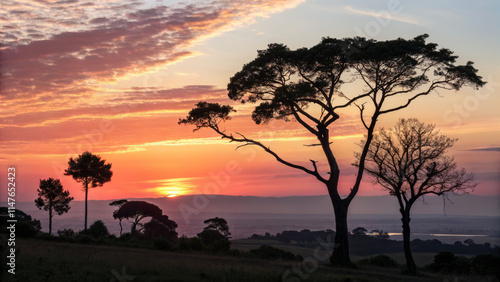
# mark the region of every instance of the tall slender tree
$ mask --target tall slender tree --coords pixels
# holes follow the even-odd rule
[[[396,125],[389,129],[382,129],[374,136],[366,156],[364,169],[372,178],[373,182],[381,186],[397,199],[403,228],[403,241],[408,273],[414,275],[417,271],[410,247],[410,214],[413,204],[421,197],[428,194],[443,195],[447,193],[464,193],[473,189],[477,184],[472,174],[467,174],[464,169],[457,169],[453,157],[447,156],[447,150],[453,146],[457,139],[452,139],[440,134],[434,125],[427,125],[415,119],[400,119]],[[361,155],[357,152],[356,157],[358,167]],[[364,149],[364,141],[359,145]]]
[[[463,86],[481,87],[484,83],[471,62],[461,65],[455,65],[456,56],[449,49],[438,49],[437,44],[425,42],[428,35],[422,35],[410,40],[401,39],[382,41],[369,40],[359,37],[342,39],[324,38],[317,46],[292,50],[281,44],[270,44],[267,50],[258,51],[257,58],[247,64],[231,78],[227,88],[229,98],[244,103],[258,103],[251,116],[256,124],[265,124],[274,119],[297,122],[309,133],[318,140],[318,144],[312,144],[322,149],[328,166],[324,169],[316,165],[318,160],[310,160],[312,166],[307,166],[287,160],[276,151],[263,143],[238,133],[227,132],[219,124],[230,119],[230,113],[235,111],[232,106],[215,103],[200,102],[178,123],[196,125],[195,129],[210,128],[222,137],[232,142],[242,142],[240,146],[255,145],[274,157],[280,163],[311,175],[325,186],[330,196],[335,216],[336,232],[334,250],[331,260],[334,264],[351,265],[349,254],[347,216],[349,206],[359,189],[364,170],[364,162],[377,122],[381,116],[406,108],[416,99],[441,90],[458,90]],[[360,122],[366,130],[367,140],[361,154],[356,179],[347,197],[342,197],[339,192],[340,169],[332,149],[335,145],[329,136],[343,110],[351,106],[359,108]]]
[[[40,210],[43,209],[49,212],[49,234],[51,234],[52,228],[52,218],[54,214],[61,215],[69,211],[70,207],[69,204],[74,198],[69,196],[70,194],[69,190],[64,191],[59,179],[47,178],[49,179],[40,180],[39,189],[37,189],[39,198],[35,199],[35,204]]]
[[[103,186],[103,184],[110,181],[113,174],[111,170],[111,164],[106,164],[105,160],[101,160],[101,157],[97,155],[93,155],[92,153],[87,151],[78,156],[76,159],[71,158],[68,162],[68,169],[65,170],[65,174],[73,177],[78,183],[82,183],[83,190],[85,191],[85,217],[84,230],[87,231],[87,216],[88,212],[87,208],[88,192],[89,188],[94,188],[99,186]]]

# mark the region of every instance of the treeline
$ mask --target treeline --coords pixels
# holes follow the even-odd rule
[[[19,238],[34,238],[47,241],[85,244],[121,246],[154,249],[168,251],[202,252],[212,254],[221,254],[239,257],[257,258],[271,260],[302,260],[302,256],[270,246],[261,246],[248,252],[230,248],[231,245],[229,227],[226,220],[218,217],[210,218],[203,222],[207,225],[194,237],[179,236],[176,230],[177,224],[162,213],[161,209],[154,205],[147,202],[120,200],[111,203],[111,205],[121,207],[113,213],[114,218],[120,220],[120,227],[122,220],[127,219],[132,223],[130,232],[125,232],[118,236],[109,233],[108,229],[102,220],[98,220],[91,224],[87,230],[76,231],[70,228],[58,230],[56,235],[41,232],[40,221],[19,210],[15,210],[15,219],[17,220],[16,233]],[[7,208],[0,208],[0,239],[6,238],[5,230],[7,219],[11,219]],[[142,222],[144,218],[150,218],[147,223]],[[4,244],[0,244],[0,251],[4,248]]]
[[[384,230],[374,230],[369,233],[363,227],[358,227],[349,234],[349,239],[351,243],[351,254],[364,256],[385,253],[401,252],[403,241],[391,240],[389,235]],[[490,254],[500,255],[500,247],[489,243],[480,244],[475,242],[471,239],[467,239],[462,242],[457,241],[453,244],[446,244],[436,239],[428,240],[415,239],[410,242],[413,252],[430,253],[449,252],[457,254],[469,255]],[[321,244],[333,245],[335,235],[335,231],[327,229],[328,230],[313,231],[306,229],[299,231],[290,230],[272,235],[268,232],[264,235],[254,234],[248,239],[267,240],[275,240],[287,244],[292,244],[296,246],[314,248]]]

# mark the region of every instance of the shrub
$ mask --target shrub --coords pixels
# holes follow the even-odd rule
[[[172,250],[173,248],[173,244],[170,240],[163,238],[157,238],[153,239],[153,244],[156,249],[163,250]]]
[[[437,272],[452,274],[469,274],[472,266],[470,259],[460,256],[456,256],[450,252],[441,252],[436,254],[434,258],[434,262],[431,264],[426,266],[426,268],[432,271]]]
[[[124,233],[117,239],[120,241],[130,241],[132,238],[133,237],[131,233]]]
[[[62,229],[57,231],[58,236],[67,237],[71,237],[73,238],[77,236],[77,232],[70,228],[66,229]]]
[[[289,260],[296,260],[297,258],[293,253],[285,251],[281,249],[275,248],[271,246],[266,245],[262,245],[257,249],[253,249],[249,252],[263,259],[269,259],[276,260],[280,259]]]
[[[359,264],[364,265],[369,265],[373,266],[391,268],[395,268],[399,267],[398,263],[393,259],[386,255],[376,255],[378,256],[373,256],[367,259],[363,259],[358,262]]]
[[[85,234],[82,232],[76,237],[76,241],[77,243],[86,244],[93,244],[97,241],[91,235]]]
[[[204,249],[209,252],[227,252],[230,248],[230,241],[223,235],[218,231],[216,230],[210,230],[208,229],[203,231],[197,235],[202,241],[204,246]]]
[[[16,235],[18,238],[31,238],[36,236],[37,232],[37,231],[33,225],[29,222],[25,221],[19,221],[21,222],[17,222],[15,229]]]
[[[471,259],[472,269],[473,270],[475,274],[482,275],[495,275],[499,280],[500,278],[500,257],[489,254],[482,254],[476,256]]]
[[[38,233],[36,237],[39,239],[47,241],[55,241],[56,237],[50,234],[46,233]]]
[[[191,249],[195,251],[200,251],[204,249],[203,243],[201,239],[196,237],[192,237],[194,238],[189,238],[189,243],[190,249]]]
[[[107,228],[102,220],[97,220],[91,225],[90,226],[88,230],[88,234],[95,238],[101,238],[109,236],[109,232]]]

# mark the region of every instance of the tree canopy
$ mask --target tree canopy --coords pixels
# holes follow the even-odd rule
[[[227,221],[223,218],[215,217],[216,218],[211,218],[204,221],[204,223],[208,226],[204,227],[204,231],[209,230],[213,230],[219,232],[220,234],[226,238],[230,238],[231,232],[230,234],[229,229]]]
[[[142,230],[144,226],[140,221],[147,217],[160,218],[162,215],[162,210],[157,206],[153,204],[142,201],[128,201],[121,206],[112,216],[116,219],[128,219],[132,224],[131,229],[131,233],[134,235]],[[139,227],[139,229],[136,228]]]
[[[389,191],[390,195],[399,196],[407,204],[412,204],[418,197],[428,194],[442,195],[448,192],[459,193],[470,192],[478,183],[474,180],[474,176],[463,169],[458,169],[453,157],[447,154],[447,150],[453,146],[457,140],[447,137],[436,130],[434,125],[422,123],[413,117],[412,119],[400,119],[396,125],[389,129],[382,128],[374,137],[366,158],[365,169],[375,182]],[[359,153],[355,156],[359,159]],[[362,141],[360,147],[364,146]]]
[[[162,215],[159,217],[153,217],[148,223],[144,224],[144,235],[148,238],[164,238],[169,240],[173,240],[177,238],[178,233],[175,231],[178,226],[176,222],[172,220],[166,215]]]
[[[101,159],[100,156],[92,154],[93,153],[87,151],[78,156],[79,157],[75,159],[71,158],[68,162],[68,169],[65,170],[65,175],[73,176],[73,179],[79,183],[83,183],[83,191],[87,190],[90,183],[90,187],[93,188],[100,186],[103,186],[103,184],[110,181],[113,174],[111,170],[112,165]]]

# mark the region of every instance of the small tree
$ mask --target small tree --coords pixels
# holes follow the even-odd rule
[[[356,228],[352,231],[352,234],[355,236],[366,236],[366,233],[369,231],[363,227],[358,227]]]
[[[130,201],[123,204],[119,209],[113,216],[116,219],[127,219],[132,223],[131,230],[131,234],[134,236],[144,228],[144,225],[140,221],[147,217],[160,218],[162,215],[162,210],[157,206],[153,204],[142,201]]]
[[[218,232],[223,236],[228,239],[231,238],[228,236],[232,234],[229,231],[229,229],[227,221],[223,218],[215,217],[216,218],[211,218],[204,221],[205,225],[206,223],[208,225],[204,228],[204,232],[206,230],[213,230]]]
[[[52,223],[53,211],[58,215],[68,212],[70,208],[69,204],[74,198],[69,196],[70,194],[68,190],[64,191],[59,179],[48,178],[50,179],[40,180],[39,189],[37,189],[39,198],[35,199],[35,204],[40,210],[43,209],[49,212],[49,234],[51,234],[52,228]]]
[[[230,234],[228,225],[226,220],[222,218],[216,217],[215,218],[211,218],[204,221],[207,225],[202,232],[197,235],[203,242],[207,249],[207,250],[216,252],[221,251],[225,251],[229,250],[230,246],[229,237]]]
[[[449,138],[435,130],[435,126],[422,123],[415,119],[402,119],[391,129],[382,129],[374,136],[366,157],[364,170],[373,178],[374,183],[379,184],[398,200],[402,218],[404,249],[409,274],[416,274],[416,266],[411,253],[410,242],[410,210],[417,199],[428,194],[443,195],[448,192],[455,193],[463,193],[473,188],[477,185],[472,174],[467,174],[464,169],[457,169],[453,157],[447,156],[446,151],[458,140]],[[357,152],[356,157],[359,162],[360,156]],[[364,140],[359,146],[364,147]]]
[[[122,200],[117,200],[110,203],[109,205],[112,206],[117,206],[119,208],[129,200],[125,199],[120,199]],[[115,213],[116,214],[118,210],[115,210],[113,213],[114,220],[115,219],[119,219],[120,233],[120,237],[122,234],[122,218],[119,218],[115,217]]]
[[[71,175],[79,184],[81,181],[85,194],[85,217],[84,230],[87,231],[87,209],[88,191],[89,187],[94,188],[99,186],[103,186],[103,184],[110,181],[112,176],[111,164],[106,164],[105,160],[101,160],[100,156],[91,153],[87,151],[78,156],[76,159],[71,158],[68,162],[68,169],[65,170],[65,175]]]
[[[102,220],[98,220],[91,224],[87,233],[95,238],[100,238],[108,236],[110,234],[107,228]]]

